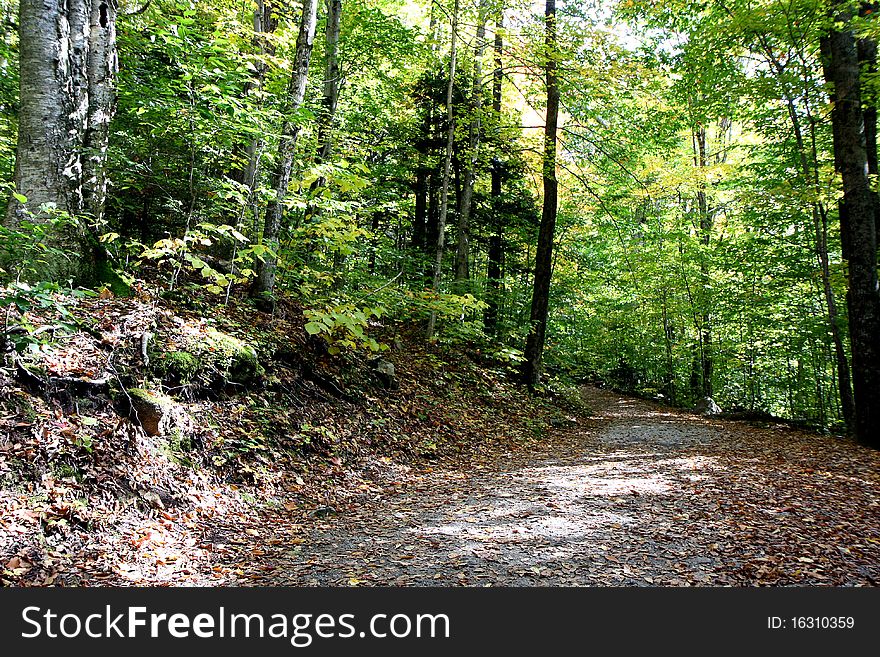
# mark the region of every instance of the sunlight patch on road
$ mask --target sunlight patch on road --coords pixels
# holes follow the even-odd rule
[[[613,525],[621,526],[635,523],[632,519],[622,515],[608,512],[586,513],[581,509],[569,508],[557,509],[553,514],[530,513],[524,516],[522,511],[496,510],[493,514],[474,519],[456,520],[442,524],[425,526],[409,530],[420,535],[440,535],[472,541],[517,544],[536,539],[550,540],[554,541],[562,539],[569,542],[586,538],[596,530]]]
[[[627,449],[612,450],[607,453],[585,455],[572,462],[549,462],[500,475],[497,489],[468,495],[464,500],[458,500],[423,525],[409,530],[420,535],[450,538],[457,542],[456,548],[480,557],[494,544],[498,558],[527,550],[535,560],[553,560],[551,553],[562,545],[588,544],[609,532],[627,531],[643,524],[643,500],[660,497],[675,498],[694,480],[711,478],[716,471],[723,469],[715,457],[695,455],[670,458],[670,452],[662,449],[635,453]],[[644,432],[656,430],[656,426],[641,426]]]
[[[673,492],[674,482],[666,474],[657,471],[656,462],[645,462],[640,460],[635,462],[613,461],[590,465],[566,466],[557,466],[524,470],[520,477],[528,482],[538,482],[568,496],[573,494],[586,495],[613,496],[632,493],[660,495],[668,495]]]

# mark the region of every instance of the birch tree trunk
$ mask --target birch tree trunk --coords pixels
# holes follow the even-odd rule
[[[93,274],[97,242],[88,238],[94,225],[102,219],[106,194],[106,156],[110,122],[114,111],[116,77],[118,66],[116,51],[116,0],[20,0],[19,26],[20,44],[20,106],[14,183],[18,193],[28,199],[23,203],[14,197],[8,205],[6,225],[16,229],[25,220],[45,223],[51,216],[42,209],[48,205],[68,214],[75,221],[54,232],[47,243],[57,255],[49,255],[35,275],[43,280],[89,282]]]
[[[278,152],[277,162],[272,177],[272,184],[276,197],[268,204],[265,215],[262,242],[270,251],[258,265],[256,278],[250,292],[252,297],[270,300],[273,293],[276,277],[278,252],[280,245],[279,238],[286,199],[292,171],[293,159],[300,128],[295,116],[304,101],[310,60],[315,35],[317,15],[317,0],[303,0],[303,9],[298,36],[293,70],[288,88],[285,115]]]

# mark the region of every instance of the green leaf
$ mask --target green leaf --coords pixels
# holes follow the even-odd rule
[[[311,335],[316,335],[326,329],[323,324],[316,322],[310,322],[305,325],[306,331]]]

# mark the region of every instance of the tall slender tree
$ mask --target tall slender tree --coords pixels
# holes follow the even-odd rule
[[[704,173],[709,164],[706,126],[701,124],[692,129],[693,157],[694,165],[700,173],[696,196],[698,217],[699,237],[703,250],[700,260],[700,272],[701,308],[697,316],[699,320],[696,327],[698,342],[698,358],[692,378],[699,383],[692,392],[695,397],[711,397],[713,392],[712,316],[710,306],[710,297],[707,293],[710,287],[709,254],[713,223],[713,211],[709,204]]]
[[[524,378],[527,385],[532,389],[539,384],[542,371],[542,359],[546,334],[553,260],[553,247],[558,201],[558,184],[556,171],[557,155],[557,129],[560,98],[558,84],[558,67],[557,16],[555,0],[546,0],[545,11],[545,43],[546,117],[544,135],[543,170],[543,205],[535,259],[534,277],[530,316],[530,327],[525,349]]]
[[[268,67],[263,58],[275,55],[276,48],[271,36],[275,31],[278,25],[278,20],[272,2],[268,0],[258,0],[253,15],[253,39],[256,52],[261,56],[255,64],[255,74],[246,87],[246,93],[251,94],[261,89],[263,86]],[[252,193],[256,186],[260,157],[265,141],[262,135],[255,135],[248,142],[246,148],[246,157],[243,167],[237,174],[237,179]]]
[[[842,240],[849,273],[847,300],[852,361],[852,372],[855,407],[854,433],[859,441],[880,449],[880,360],[880,291],[878,287],[877,259],[876,209],[869,178],[869,160],[865,132],[865,121],[861,96],[861,78],[856,37],[852,28],[852,12],[847,2],[836,2],[832,8],[832,28],[820,41],[824,75],[832,90],[832,119],[835,166],[841,175],[844,194],[839,204]]]
[[[272,176],[272,186],[276,195],[267,206],[262,237],[263,243],[269,250],[257,268],[257,274],[251,289],[251,296],[269,302],[274,291],[280,242],[279,238],[292,171],[295,150],[300,128],[296,115],[304,100],[317,20],[317,0],[303,0],[302,13],[296,46],[293,69],[288,87],[284,115],[284,119],[275,167]]]
[[[342,12],[342,0],[326,0],[327,13],[326,17],[323,91],[321,109],[318,125],[318,150],[316,158],[318,162],[324,162],[329,158],[333,145],[334,121],[338,103],[341,84],[341,74],[338,53],[339,49],[340,23]],[[320,178],[315,182],[319,185],[325,184],[326,180]]]
[[[473,73],[470,106],[471,115],[468,130],[468,139],[467,150],[464,157],[464,166],[461,201],[459,215],[456,254],[456,272],[455,279],[459,290],[463,290],[470,277],[469,265],[470,257],[470,225],[481,138],[483,102],[482,63],[485,47],[486,0],[480,0],[478,8],[478,21],[474,51]]]
[[[457,61],[457,36],[460,4],[459,0],[455,0],[453,10],[451,25],[451,38],[448,73],[449,77],[447,87],[446,99],[447,117],[447,139],[441,190],[440,197],[440,208],[437,229],[432,288],[435,293],[439,292],[442,275],[442,264],[444,252],[445,236],[445,228],[448,211],[449,190],[454,146],[455,122],[455,115],[453,103],[453,95]],[[426,328],[426,339],[431,340],[434,335],[436,320],[436,311],[432,310],[429,316]]]
[[[490,333],[496,332],[502,291],[503,225],[500,215],[500,209],[502,190],[501,128],[502,88],[504,76],[502,54],[504,45],[503,36],[503,3],[499,3],[495,19],[493,53],[494,67],[493,71],[492,106],[492,114],[498,133],[496,143],[499,150],[493,158],[491,172],[491,187],[493,232],[490,237],[487,253],[487,283],[486,308],[484,314],[484,325]]]

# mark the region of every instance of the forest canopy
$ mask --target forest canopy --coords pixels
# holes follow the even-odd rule
[[[219,308],[234,298],[250,299],[254,312],[272,312],[281,297],[298,300],[306,333],[324,341],[330,354],[379,354],[389,346],[372,333],[377,320],[417,326],[427,340],[467,344],[511,365],[536,392],[552,377],[598,382],[689,408],[710,398],[727,411],[771,413],[824,431],[847,432],[876,447],[880,408],[880,300],[877,281],[877,3],[833,0],[616,1],[402,0],[211,0],[0,0],[0,146],[3,342],[27,326],[27,308],[57,304],[68,294],[131,295],[145,289],[175,300],[197,292]]]

